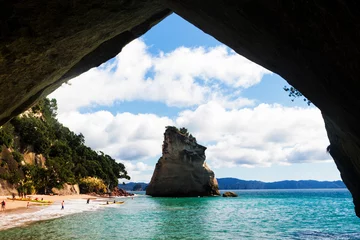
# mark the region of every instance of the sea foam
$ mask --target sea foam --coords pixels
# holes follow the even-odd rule
[[[0,215],[0,230],[9,229],[7,228],[17,227],[31,223],[36,221],[40,221],[62,217],[68,215],[79,213],[86,211],[95,211],[99,209],[104,202],[96,201],[90,201],[90,204],[86,204],[86,199],[73,199],[69,200],[65,200],[64,209],[65,210],[61,210],[61,201],[56,201],[51,205],[47,207],[36,206],[34,205],[30,208],[40,208],[40,210],[34,212],[24,213],[9,213],[3,212]]]

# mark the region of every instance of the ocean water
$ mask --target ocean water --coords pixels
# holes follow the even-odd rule
[[[127,197],[124,205],[118,205],[98,206],[58,218],[33,223],[29,225],[0,231],[0,239],[32,239],[36,240],[67,239],[307,239],[311,240],[324,239],[360,239],[360,219],[355,216],[351,195],[345,188],[338,190],[250,190],[234,191],[240,194],[238,198],[207,197],[199,198],[152,198],[141,194],[133,199]],[[50,209],[54,215],[61,210]],[[71,205],[66,207],[64,211],[71,211]],[[43,215],[48,210],[44,210]]]

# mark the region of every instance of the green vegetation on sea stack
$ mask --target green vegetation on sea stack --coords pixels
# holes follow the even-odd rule
[[[71,184],[80,183],[80,191],[85,192],[96,187],[85,186],[88,181],[84,180],[91,178],[98,179],[111,190],[118,185],[118,178],[130,179],[124,165],[115,161],[114,159],[102,152],[97,152],[88,147],[84,143],[84,137],[81,133],[77,135],[57,121],[56,117],[57,113],[57,104],[55,99],[43,99],[30,109],[10,121],[0,128],[0,145],[3,146],[0,161],[0,179],[6,180],[10,183],[15,185],[20,193],[30,194],[35,192],[40,193],[50,193],[52,188],[60,188],[66,183]],[[38,155],[40,155],[46,160],[42,163],[27,163],[23,158],[25,152],[33,152]],[[104,187],[97,188],[100,192],[105,191]]]

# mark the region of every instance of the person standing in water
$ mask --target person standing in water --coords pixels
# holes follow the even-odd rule
[[[64,199],[61,204],[62,205],[61,210],[64,210]]]
[[[1,203],[1,210],[4,211],[5,211],[6,207],[6,203],[4,199]]]

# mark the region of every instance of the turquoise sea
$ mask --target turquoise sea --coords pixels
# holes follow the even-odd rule
[[[153,198],[143,195],[142,191],[138,197],[125,199],[125,204],[104,206],[95,211],[78,213],[55,219],[32,223],[31,225],[0,231],[0,239],[32,239],[36,240],[67,239],[308,239],[312,240],[323,239],[360,239],[360,219],[355,216],[351,196],[347,189],[331,190],[248,190],[234,191],[240,194],[238,198],[207,197],[201,198]]]

